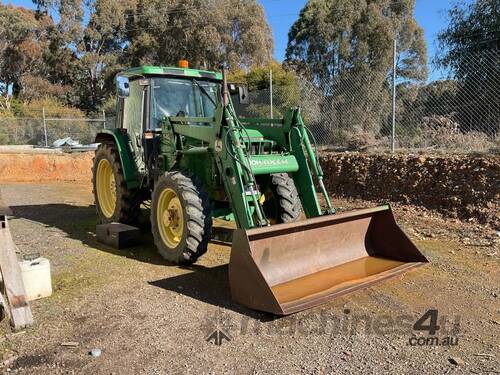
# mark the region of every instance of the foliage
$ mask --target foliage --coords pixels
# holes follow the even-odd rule
[[[241,115],[249,117],[270,117],[270,71],[272,71],[273,87],[273,117],[282,117],[285,111],[290,107],[299,105],[300,99],[300,92],[298,84],[298,78],[294,72],[284,69],[277,61],[272,61],[265,65],[256,66],[247,72],[241,70],[237,71],[230,75],[229,79],[233,82],[244,83],[248,86],[249,91],[250,105],[240,105],[233,99],[237,112]]]
[[[300,77],[293,71],[285,68],[275,61],[270,61],[268,64],[256,66],[247,72],[239,70],[229,75],[229,82],[242,83],[247,84],[249,91],[249,104],[239,104],[237,97],[233,98],[233,103],[238,114],[245,117],[256,117],[267,118],[271,116],[271,102],[270,71],[272,71],[272,77],[273,109],[272,114],[274,118],[282,118],[289,107],[300,106],[302,109],[302,117],[307,125],[317,120],[320,110],[319,105],[321,94],[314,85]]]
[[[289,39],[286,54],[286,64],[293,67],[313,81],[324,93],[320,112],[330,114],[330,121],[317,125],[318,131],[330,136],[329,142],[344,142],[348,133],[356,127],[357,139],[367,138],[363,135],[370,132],[377,134],[383,124],[387,123],[390,110],[390,74],[392,70],[393,50],[393,40],[396,39],[398,47],[397,62],[398,77],[411,82],[421,82],[427,77],[426,60],[426,48],[422,30],[413,18],[414,0],[367,0],[361,2],[357,0],[310,0],[301,11],[299,18],[293,25],[289,33]]]
[[[458,83],[453,80],[446,80],[442,81],[435,81],[425,85],[406,83],[401,84],[397,86],[396,98],[396,124],[404,128],[404,132],[408,134],[415,134],[419,131],[419,127],[422,125],[420,119],[436,116],[451,116],[457,111],[456,104],[456,96],[459,89]]]
[[[16,95],[22,90],[21,76],[29,74],[35,74],[39,72],[43,61],[43,53],[47,43],[47,35],[43,32],[50,23],[49,17],[36,17],[35,12],[22,8],[17,8],[10,5],[6,6],[0,4],[0,95],[3,97],[0,103],[0,109],[5,110],[9,110],[11,101],[8,97],[9,88]]]
[[[12,99],[6,94],[10,91],[25,102],[52,96],[86,112],[94,112],[103,106],[114,90],[113,80],[116,73],[126,67],[139,64],[176,65],[180,58],[190,58],[193,67],[216,69],[225,62],[231,69],[242,68],[268,61],[271,55],[273,46],[272,35],[262,8],[256,1],[232,0],[189,1],[171,0],[161,1],[123,0],[32,0],[37,6],[37,12],[19,7],[0,5],[0,109],[7,110]]]
[[[18,98],[25,103],[29,103],[34,100],[40,100],[46,98],[56,98],[62,100],[64,99],[65,89],[62,85],[58,84],[54,84],[50,82],[46,79],[42,77],[30,74],[23,74],[19,80],[20,85],[22,89],[19,94]]]
[[[448,13],[449,25],[437,35],[441,48],[434,61],[442,68],[449,68],[453,77],[460,83],[460,89],[457,94],[457,101],[469,103],[467,107],[457,108],[464,119],[468,113],[475,113],[482,116],[473,123],[467,122],[460,124],[462,130],[473,130],[488,129],[493,133],[497,133],[500,129],[500,107],[497,102],[493,104],[488,98],[500,98],[500,0],[477,0],[469,4],[456,4]]]
[[[458,123],[446,116],[432,115],[431,116],[422,118],[415,134],[406,134],[400,138],[401,146],[409,148],[428,149],[432,150],[443,149],[455,152],[493,152],[496,147],[495,141],[490,138],[483,132],[472,131],[465,133],[460,131]]]
[[[11,111],[7,112],[0,112],[0,125],[2,138],[0,144],[28,144],[39,145],[44,144],[44,126],[42,114],[43,109],[45,109],[46,123],[50,143],[56,139],[71,136],[83,142],[88,143],[92,143],[95,135],[93,126],[84,120],[85,114],[80,109],[69,107],[55,98],[42,98],[44,99],[33,100],[28,103],[13,99]],[[49,120],[52,118],[68,118],[73,120],[65,121],[57,121]]]
[[[34,100],[28,104],[22,105],[20,107],[16,113],[17,116],[21,117],[25,117],[40,118],[42,112],[44,108],[46,117],[69,118],[85,118],[85,113],[79,109],[74,107],[70,107],[58,100],[53,98],[42,98],[44,99]]]
[[[421,80],[426,78],[426,48],[422,30],[416,22],[413,15],[414,7],[414,0],[369,0],[361,2],[357,0],[310,0],[301,11],[299,18],[293,25],[289,33],[289,38],[286,54],[287,63],[296,66],[316,80],[323,82],[334,79],[348,72],[364,73],[373,72],[387,72],[392,68],[393,40],[397,39],[398,49],[398,72],[401,77]]]
[[[106,101],[102,104],[100,108],[100,112],[104,111],[106,117],[112,117],[116,115],[116,111],[117,97],[114,95],[106,99]]]
[[[245,68],[268,61],[271,55],[273,46],[272,34],[261,6],[254,0],[189,0],[185,1],[171,0],[139,0],[137,4],[137,12],[130,15],[128,39],[131,43],[128,52],[133,65],[144,64],[152,64],[177,65],[178,59],[187,58],[195,68],[218,69],[221,64],[226,64],[230,69]]]
[[[496,0],[477,0],[468,4],[458,3],[448,11],[449,25],[439,33],[438,38],[440,49],[435,59],[437,63],[444,67],[450,67],[455,71],[457,78],[464,78],[468,73],[466,61],[468,55],[475,53],[480,53],[486,51],[498,51],[500,48],[500,1]]]

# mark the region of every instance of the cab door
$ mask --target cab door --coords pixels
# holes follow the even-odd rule
[[[144,172],[145,170],[143,143],[143,134],[149,120],[147,114],[148,110],[147,105],[147,101],[149,85],[147,80],[137,79],[135,80],[131,80],[129,84],[129,95],[123,99],[122,127],[126,129],[130,139],[130,145],[134,155],[135,162],[140,172]]]

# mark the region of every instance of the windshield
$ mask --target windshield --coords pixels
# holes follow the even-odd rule
[[[219,100],[218,98],[219,84],[214,82],[188,79],[166,78],[155,78],[153,87],[152,98],[152,109],[151,113],[153,126],[159,127],[163,118],[173,116],[200,117],[213,117],[215,114],[215,105]],[[199,87],[200,85],[204,90]]]

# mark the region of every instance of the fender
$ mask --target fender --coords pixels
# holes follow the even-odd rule
[[[111,142],[115,144],[118,150],[126,184],[128,189],[140,188],[140,180],[137,171],[138,169],[129,146],[130,139],[127,133],[120,130],[122,129],[103,129],[96,135],[95,142],[98,143],[109,143]]]

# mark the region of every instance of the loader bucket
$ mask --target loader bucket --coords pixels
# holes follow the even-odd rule
[[[293,313],[323,303],[336,297],[373,284],[385,279],[395,276],[411,268],[424,264],[427,260],[398,226],[388,205],[375,208],[319,217],[300,222],[276,225],[248,230],[238,229],[234,232],[229,268],[229,278],[232,297],[236,302],[254,309],[281,315]]]

